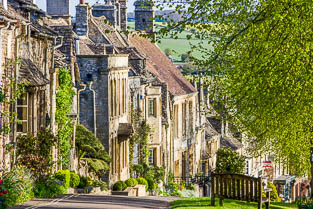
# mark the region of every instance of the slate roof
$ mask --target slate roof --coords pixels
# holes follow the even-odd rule
[[[49,82],[49,81],[35,64],[29,59],[24,59],[21,61],[21,65],[19,73],[19,83],[26,83],[28,87],[29,86],[33,87],[36,86],[44,86],[50,83]]]
[[[234,150],[237,150],[243,147],[243,144],[235,138],[233,137],[227,137],[225,136],[221,138],[220,143],[221,147],[228,147]]]
[[[135,35],[129,38],[130,42],[140,53],[145,55],[147,59],[147,66],[150,71],[162,82],[166,82],[168,85],[168,89],[170,93],[174,96],[185,95],[198,92],[192,85],[181,73],[175,66],[167,57],[161,50],[159,47],[154,44],[148,39]]]
[[[127,47],[128,45],[127,41],[127,37],[123,37],[123,35],[117,31],[111,26],[109,24],[105,24],[105,22],[106,18],[104,16],[100,17],[97,17],[91,16],[91,20],[95,23],[95,25],[98,29],[109,42],[116,47]],[[90,26],[92,26],[91,24]]]

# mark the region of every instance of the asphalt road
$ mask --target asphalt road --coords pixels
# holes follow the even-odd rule
[[[91,195],[67,195],[57,199],[35,199],[20,206],[13,207],[12,209],[66,209],[102,209],[141,209],[154,208],[152,209],[169,208],[169,203],[178,198],[172,197],[137,197],[115,196]]]

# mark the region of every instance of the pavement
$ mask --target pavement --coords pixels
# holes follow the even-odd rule
[[[11,209],[75,209],[130,209],[145,209],[149,208],[158,209],[162,209],[169,208],[170,202],[179,198],[175,197],[158,197],[154,196],[146,197],[138,197],[116,196],[108,196],[92,194],[92,195],[87,194],[81,195],[78,194],[74,195],[65,195],[57,199],[34,199],[28,202],[23,205],[16,206]]]

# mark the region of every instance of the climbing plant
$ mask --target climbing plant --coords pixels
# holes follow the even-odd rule
[[[73,121],[68,115],[71,111],[72,102],[75,94],[73,87],[72,78],[68,70],[64,68],[60,68],[58,72],[59,85],[57,90],[56,99],[56,121],[58,125],[58,133],[59,160],[59,164],[62,164],[62,168],[68,168],[69,164],[69,156],[71,147],[70,140],[72,135],[73,129]]]
[[[27,82],[17,82],[16,78],[13,71],[15,64],[20,64],[20,60],[19,59],[7,62],[3,72],[5,76],[5,79],[3,79],[2,87],[0,90],[0,108],[1,106],[0,115],[2,119],[0,129],[0,134],[4,137],[8,136],[12,128],[14,123],[18,123],[19,121],[17,117],[17,113],[13,111],[12,107],[13,108],[17,101],[25,93],[25,89],[28,84]],[[14,144],[7,144],[5,148],[7,153],[12,153],[15,160],[15,155],[16,147]]]
[[[144,163],[148,164],[148,159],[150,155],[150,153],[148,147],[149,134],[151,133],[151,129],[146,120],[142,119],[141,112],[137,110],[132,110],[131,113],[131,118],[134,130],[134,132],[131,137],[130,139],[129,148],[130,173],[134,172],[133,171],[133,161],[134,147],[137,143],[139,147],[139,163]]]

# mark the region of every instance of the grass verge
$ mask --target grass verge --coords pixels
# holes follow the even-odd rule
[[[200,197],[202,198],[186,198],[177,200],[172,202],[170,206],[171,209],[253,209],[257,208],[257,203],[250,203],[243,201],[234,200],[226,199],[224,201],[224,205],[223,207],[219,206],[219,200],[217,197],[215,200],[215,206],[210,206],[211,202],[210,198],[204,197]],[[271,201],[270,208],[273,209],[297,209],[297,205],[295,204],[273,202],[272,202]],[[265,208],[265,205],[263,205],[263,208]]]

